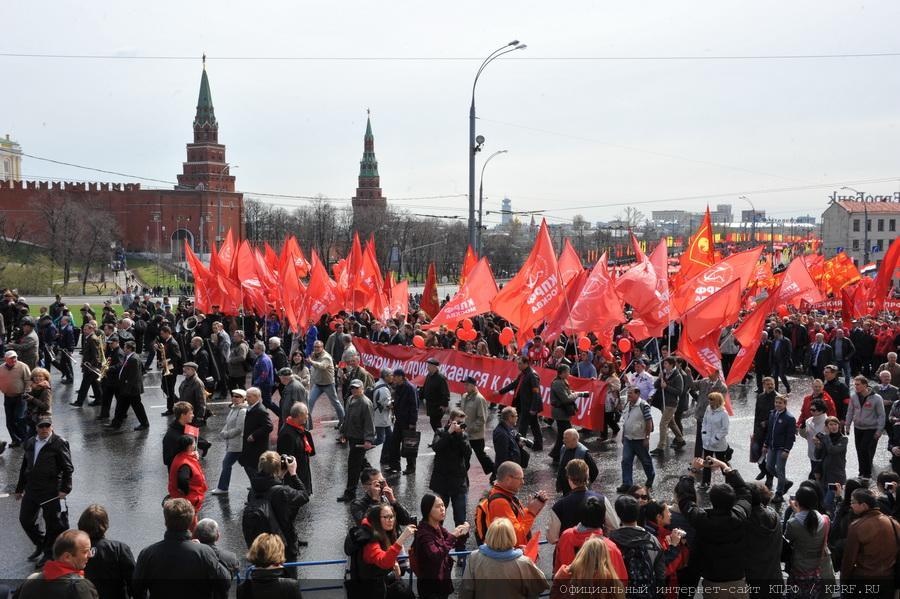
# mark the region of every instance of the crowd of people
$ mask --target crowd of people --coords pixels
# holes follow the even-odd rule
[[[692,597],[699,585],[704,597],[843,596],[892,595],[900,533],[897,485],[900,480],[899,326],[895,316],[844,323],[816,310],[768,317],[748,382],[757,381],[749,458],[756,481],[746,481],[733,465],[725,378],[737,353],[730,326],[721,334],[722,370],[703,377],[675,350],[681,330],[675,323],[660,337],[638,344],[620,327],[611,346],[580,347],[574,338],[543,339],[539,331],[521,347],[500,342],[505,322],[492,314],[474,318],[475,341],[462,341],[449,328],[427,329],[423,312],[382,322],[366,311],[325,316],[294,333],[277,314],[237,316],[198,313],[188,299],[177,303],[130,295],[121,315],[108,302],[99,318],[87,304],[81,308],[81,328],[59,297],[35,322],[11,289],[0,306],[5,342],[0,378],[11,448],[23,454],[17,490],[22,528],[36,547],[30,557],[40,571],[23,585],[20,596],[219,597],[228,592],[240,560],[216,545],[218,523],[201,517],[206,497],[229,494],[235,463],[251,482],[240,522],[252,570],[237,588],[238,597],[299,596],[297,559],[305,543],[294,526],[312,496],[316,450],[312,434],[316,400],[325,394],[336,417],[335,443],[346,453],[347,481],[336,500],[346,506],[353,522],[343,545],[348,558],[345,586],[348,597],[446,597],[533,597],[548,590],[556,597]],[[162,461],[167,473],[164,540],[140,550],[136,560],[127,545],[104,538],[110,522],[102,505],[91,505],[69,531],[65,501],[73,486],[73,461],[67,441],[53,430],[51,368],[60,370],[60,384],[74,384],[73,353],[81,346],[81,381],[72,408],[97,407],[99,425],[119,430],[133,410],[138,434],[152,427],[142,402],[143,380],[156,362],[166,403]],[[436,357],[427,358],[427,375],[416,385],[402,368],[367,372],[353,339],[410,346],[416,336],[429,348],[453,349],[517,362],[518,375],[498,393],[511,395],[511,406],[489,402],[473,377],[457,401]],[[431,428],[434,457],[428,487],[417,506],[403,506],[392,488],[418,470],[421,412]],[[595,455],[583,441],[590,436],[608,449],[621,443],[621,481],[599,480]],[[658,462],[681,458],[691,471],[679,479],[671,497],[653,497]],[[606,414],[601,432],[571,426],[578,400],[592,399]],[[785,468],[799,436],[806,441],[809,477],[795,486]],[[550,578],[537,564],[536,522],[547,509],[545,539],[554,546]],[[555,487],[520,498],[527,470],[551,468]],[[473,453],[490,484],[471,513],[469,474]],[[605,380],[603,398],[582,398],[570,387],[570,376]],[[215,485],[203,460],[213,441],[226,448]],[[221,429],[210,431],[210,398],[230,398]],[[790,383],[809,378],[812,392],[804,398],[791,396]],[[845,465],[851,435],[859,466],[855,478]],[[542,385],[538,367],[556,371],[551,384]],[[531,460],[531,453],[542,452],[546,435],[549,461]],[[887,437],[885,460],[875,460],[881,436]],[[643,484],[634,482],[635,457],[644,472]],[[694,419],[695,439],[690,449],[685,429]],[[545,411],[543,386],[549,387],[549,411]],[[444,521],[452,508],[453,528]]]

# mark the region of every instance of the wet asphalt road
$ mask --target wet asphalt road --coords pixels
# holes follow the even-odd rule
[[[54,396],[53,415],[55,432],[69,440],[75,465],[74,488],[68,499],[70,521],[74,527],[82,510],[92,502],[103,504],[109,512],[111,523],[108,537],[129,543],[135,555],[144,547],[161,539],[164,529],[160,502],[166,493],[167,475],[161,458],[161,442],[168,420],[159,416],[165,408],[156,370],[146,375],[144,401],[151,422],[150,431],[133,432],[133,416],[119,432],[109,432],[94,420],[99,408],[74,408],[69,406],[78,387],[59,384],[59,374],[55,369],[52,376]],[[312,460],[314,493],[309,504],[302,508],[296,524],[300,537],[310,544],[301,550],[300,560],[343,559],[343,538],[350,522],[347,507],[335,501],[346,481],[346,450],[335,443],[334,415],[327,401],[319,401],[316,407],[314,436],[318,454]],[[242,557],[246,550],[240,531],[240,516],[249,482],[241,468],[234,467],[230,496],[207,496],[200,516],[213,518],[221,524],[221,545]],[[33,570],[25,558],[33,548],[18,523],[18,503],[11,495],[0,498],[0,528],[3,540],[0,555],[0,578],[12,579],[24,577]],[[730,389],[735,413],[731,421],[729,441],[736,453],[733,463],[748,479],[757,473],[756,467],[747,463],[754,399],[754,388],[737,386]],[[432,437],[425,413],[420,415],[419,430],[424,431],[416,475],[388,479],[399,499],[415,515],[418,511],[418,499],[428,488],[433,455],[426,447]],[[686,471],[694,438],[694,419],[684,418],[688,452],[667,451],[665,458],[653,458],[658,472],[653,495],[668,501],[677,478]],[[600,468],[600,477],[593,487],[615,498],[615,487],[621,482],[620,447],[612,442],[601,446],[595,437],[585,440]],[[533,454],[522,495],[541,489],[553,492],[555,475],[545,454],[553,442],[555,431],[544,428],[545,452]],[[226,404],[213,405],[216,415],[210,419],[204,434],[214,444],[203,462],[210,488],[216,484],[225,447],[217,435],[224,422]],[[8,449],[0,458],[0,494],[13,493],[22,459],[21,449]],[[799,437],[787,465],[789,477],[798,482],[808,474],[805,440]],[[469,517],[489,482],[474,458],[470,472]],[[333,565],[304,569],[303,578],[334,579],[342,575],[342,567]],[[810,382],[803,378],[793,381],[789,409],[796,415]],[[881,439],[876,457],[876,471],[889,466],[885,439]],[[859,473],[852,438],[847,457],[847,472],[851,477]],[[541,565],[548,574],[551,561],[549,547],[543,547]],[[535,526],[545,530],[548,509],[544,510]],[[635,482],[644,482],[643,472],[636,462]],[[369,461],[377,463],[380,447],[369,453]],[[4,425],[1,438],[8,437]],[[659,411],[653,410],[658,424]]]

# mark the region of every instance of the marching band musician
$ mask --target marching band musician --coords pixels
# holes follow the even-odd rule
[[[82,380],[77,393],[76,401],[70,403],[71,406],[82,407],[89,389],[93,390],[94,401],[89,403],[92,407],[102,400],[102,392],[98,381],[101,369],[103,365],[102,346],[100,339],[96,334],[96,321],[91,321],[83,326],[82,349],[82,362],[81,366]]]
[[[168,416],[173,414],[174,403],[178,401],[175,389],[176,378],[181,372],[183,361],[181,350],[177,341],[173,336],[171,327],[163,324],[160,328],[160,342],[155,345],[155,350],[159,353],[158,360],[163,374],[161,378],[161,386],[166,397],[167,409],[161,415]]]
[[[227,364],[231,346],[231,340],[221,321],[214,321],[212,328],[213,332],[210,341],[213,352],[212,358],[218,367],[214,369],[216,373],[217,383],[217,389],[223,397],[228,397],[230,393],[228,382],[228,375]]]
[[[106,338],[107,343],[105,355],[107,359],[104,375],[100,382],[102,393],[101,408],[101,412],[97,419],[99,421],[103,421],[109,419],[111,411],[112,400],[116,394],[119,374],[124,360],[124,353],[120,346],[120,340],[118,335],[113,334]]]
[[[71,357],[71,352],[75,351],[76,341],[76,335],[74,327],[71,323],[71,316],[66,315],[61,317],[58,334],[57,345],[61,354],[58,358],[58,362],[63,376],[62,381],[63,384],[72,384],[74,381],[73,367]]]

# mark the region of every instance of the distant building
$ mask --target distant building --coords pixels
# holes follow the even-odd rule
[[[364,137],[364,151],[360,164],[356,194],[352,199],[352,204],[354,219],[354,228],[362,235],[367,232],[369,221],[380,221],[384,218],[388,202],[382,193],[377,159],[375,155],[373,134],[370,117],[367,110],[367,122]]]
[[[733,218],[732,213],[732,204],[718,204],[715,210],[710,212],[710,218],[712,223],[731,223]],[[701,218],[704,214],[700,214]]]
[[[880,263],[888,247],[898,236],[898,226],[900,226],[900,196],[892,201],[867,201],[841,200],[833,201],[822,215],[823,254],[828,258],[843,251],[861,266],[866,262],[866,246],[868,246],[868,262]]]
[[[816,225],[816,216],[807,215],[805,216],[801,216],[794,219],[795,222],[801,224],[811,224]]]
[[[501,226],[508,226],[512,224],[512,211],[511,200],[508,198],[503,198],[501,205]]]
[[[766,220],[766,212],[763,210],[741,210],[741,222],[749,223],[756,222],[761,222]]]
[[[11,139],[9,134],[5,134],[5,138],[0,138],[0,180],[7,181],[19,181],[21,178],[21,157],[22,151],[20,145],[15,141]]]

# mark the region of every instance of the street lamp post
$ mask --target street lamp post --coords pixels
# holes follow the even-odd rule
[[[738,197],[746,202],[750,205],[751,209],[751,213],[752,218],[751,225],[751,246],[755,239],[755,234],[757,214],[754,206],[751,200],[747,196],[743,195]]]
[[[475,154],[480,151],[485,139],[480,136],[476,137],[475,126],[476,115],[475,104],[475,89],[480,75],[489,63],[500,56],[516,50],[525,49],[526,44],[520,44],[518,40],[514,40],[492,52],[481,64],[473,81],[471,101],[469,115],[469,203],[468,228],[468,242],[473,248],[477,246],[475,212]]]
[[[483,180],[485,168],[491,160],[497,155],[506,153],[509,151],[504,149],[495,152],[488,157],[483,164],[480,177],[479,186],[478,220],[477,244],[476,251],[479,256],[482,254],[482,227],[483,205]]]
[[[843,186],[841,190],[849,190],[855,192],[863,204],[864,212],[864,217],[863,230],[864,236],[863,245],[864,255],[863,266],[869,263],[869,243],[868,239],[869,221],[867,211],[867,204],[864,199],[865,194],[851,187]]]

